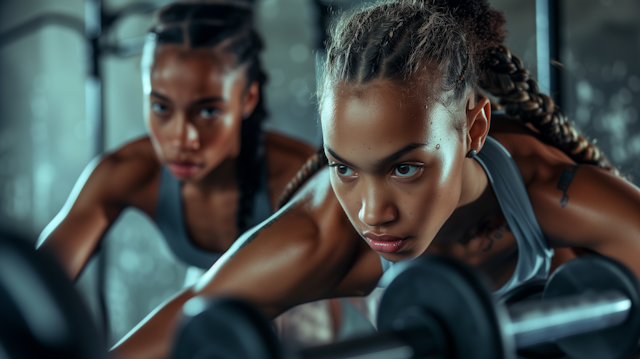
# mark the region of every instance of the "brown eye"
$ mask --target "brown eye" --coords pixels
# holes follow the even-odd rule
[[[216,108],[204,108],[200,110],[200,116],[206,119],[209,119],[214,117],[220,113],[220,112],[221,111]]]
[[[155,102],[151,104],[151,105],[153,112],[154,112],[159,115],[163,115],[167,113],[167,107],[159,103]]]
[[[339,165],[335,167],[337,167],[337,171],[340,175],[345,176],[352,176],[354,173],[353,169],[352,169],[347,166],[341,165]]]
[[[395,167],[394,172],[395,175],[402,177],[409,177],[413,175],[418,171],[419,167],[420,166],[403,164],[404,165],[399,165]]]

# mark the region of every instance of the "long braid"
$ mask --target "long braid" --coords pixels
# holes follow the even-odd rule
[[[263,42],[255,30],[250,2],[245,0],[209,1],[184,1],[167,6],[160,12],[158,24],[150,31],[152,36],[148,36],[143,57],[143,71],[150,72],[156,48],[164,44],[183,44],[193,48],[214,48],[221,45],[225,52],[235,55],[235,66],[247,65],[246,75],[248,87],[254,80],[259,83],[260,98],[253,112],[242,121],[241,136],[241,147],[239,155],[236,160],[238,164],[236,173],[240,192],[236,222],[239,233],[243,233],[252,226],[254,198],[260,184],[260,170],[264,163],[262,122],[267,116],[263,88],[267,78],[260,64],[259,55],[263,48]]]
[[[479,85],[488,92],[499,97],[500,102],[509,116],[515,117],[526,123],[531,123],[545,141],[561,150],[577,163],[596,165],[607,170],[616,175],[620,175],[619,171],[612,166],[597,146],[587,140],[572,127],[565,116],[555,105],[552,99],[545,95],[540,93],[536,81],[530,77],[528,70],[524,69],[522,62],[517,56],[511,54],[503,44],[490,50],[484,64],[485,70],[481,72]]]
[[[318,90],[319,106],[323,104],[325,89],[337,82],[364,84],[379,78],[402,83],[426,64],[434,64],[442,74],[442,91],[452,91],[451,100],[463,100],[469,90],[483,89],[499,97],[508,114],[534,126],[544,140],[560,149],[578,163],[597,165],[614,173],[619,174],[594,144],[590,143],[571,126],[549,97],[539,93],[537,85],[517,57],[510,54],[503,44],[505,38],[504,15],[490,6],[487,0],[386,0],[379,4],[365,7],[353,13],[344,15],[333,27],[327,46],[327,58]],[[287,187],[278,204],[283,205],[304,182],[326,163],[323,152],[314,155]]]
[[[323,147],[311,156],[287,185],[282,192],[278,200],[277,208],[283,207],[293,196],[302,185],[317,172],[328,163],[328,161],[325,155]]]

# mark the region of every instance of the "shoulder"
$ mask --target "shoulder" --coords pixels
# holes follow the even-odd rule
[[[279,134],[271,132],[266,132],[266,160],[268,167],[269,188],[272,200],[272,203],[276,203],[277,199],[284,188],[308,159],[316,152],[311,146],[295,139]]]
[[[546,182],[558,177],[567,166],[575,165],[575,162],[559,149],[542,141],[534,130],[517,120],[504,116],[496,116],[492,121],[490,135],[504,146],[511,155],[518,167],[525,183],[528,188],[540,182]]]
[[[287,136],[273,132],[266,132],[266,149],[268,157],[277,157],[277,159],[290,160],[299,163],[300,167],[309,157],[315,153],[315,150],[309,145],[303,142]]]
[[[99,186],[103,189],[103,193],[108,196],[115,196],[114,199],[134,195],[147,186],[156,180],[160,170],[160,166],[149,138],[142,138],[129,143],[114,151],[103,156],[96,165],[89,177],[87,182],[95,186]]]

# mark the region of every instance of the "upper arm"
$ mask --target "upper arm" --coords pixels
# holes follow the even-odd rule
[[[141,165],[140,160],[128,158],[122,159],[116,153],[101,159],[96,158],[88,165],[79,178],[63,208],[49,224],[45,227],[38,240],[37,246],[46,248],[54,253],[72,279],[77,277],[92,253],[104,233],[130,201],[136,188],[140,186],[140,182],[144,182],[144,171],[148,172],[148,166]]]
[[[631,268],[636,274],[640,275],[640,211],[640,190],[632,184],[596,166],[563,164],[554,166],[549,175],[539,179],[529,187],[530,198],[537,218],[552,247],[585,247],[621,261]]]
[[[261,225],[245,233],[203,277],[195,289],[197,293],[235,296],[244,298],[258,305],[269,315],[274,316],[293,306],[310,301],[331,297],[354,265],[361,240],[355,237],[353,229],[332,192],[326,178],[316,177],[293,200]]]

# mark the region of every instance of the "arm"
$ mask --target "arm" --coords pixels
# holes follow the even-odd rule
[[[37,248],[44,247],[54,253],[70,277],[74,279],[78,276],[105,232],[125,207],[135,201],[141,195],[135,193],[149,181],[149,176],[157,165],[154,160],[149,161],[145,158],[133,153],[131,148],[126,148],[102,159],[94,159],[83,172],[74,187],[66,203],[58,214],[44,229],[37,242]]]
[[[202,278],[195,286],[184,291],[164,304],[117,344],[113,351],[114,358],[166,358],[171,348],[182,305],[189,299],[197,295],[220,295],[244,298],[256,304],[270,317],[274,317],[292,306],[306,302],[344,294],[363,294],[372,289],[381,273],[379,258],[370,256],[371,251],[362,251],[362,245],[366,246],[353,229],[330,187],[327,171],[322,171],[313,178],[290,203],[260,225],[241,236],[225,254]],[[371,264],[372,257],[377,261],[377,267]]]
[[[548,175],[540,177],[529,189],[531,201],[538,220],[552,247],[584,247],[620,261],[626,265],[640,277],[640,190],[630,183],[598,167],[587,165],[558,164],[549,169]]]

